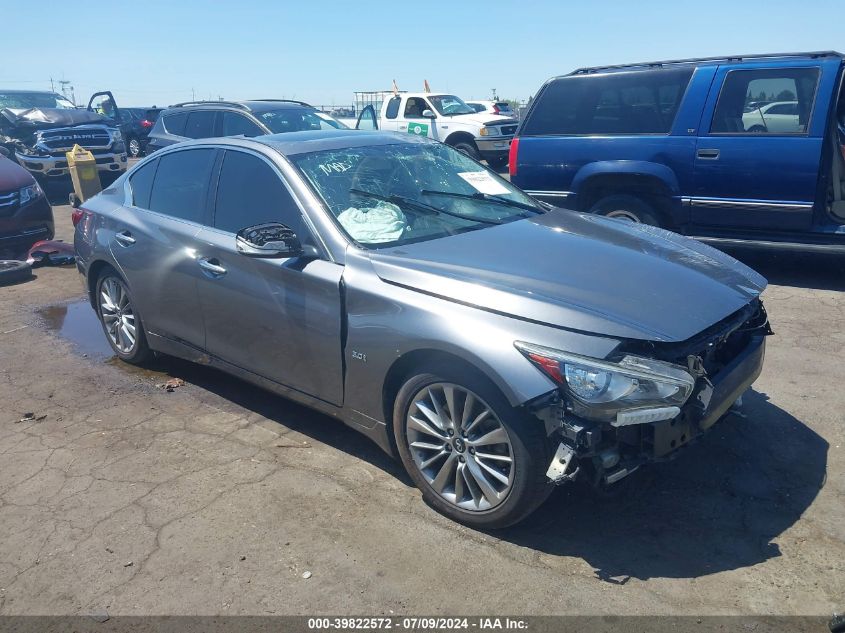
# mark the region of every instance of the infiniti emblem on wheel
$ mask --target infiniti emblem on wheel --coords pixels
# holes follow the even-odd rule
[[[457,452],[462,453],[464,452],[465,448],[465,444],[464,440],[460,438],[456,438],[453,443],[454,444],[454,448]]]

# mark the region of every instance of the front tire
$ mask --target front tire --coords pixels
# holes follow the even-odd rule
[[[126,362],[133,364],[142,364],[151,358],[152,352],[147,342],[142,321],[136,310],[128,288],[124,280],[113,271],[107,271],[98,280],[96,287],[96,310],[108,342],[117,356]]]
[[[480,160],[480,154],[474,142],[470,140],[462,140],[454,143],[453,147],[457,150],[465,154],[476,161]]]
[[[133,137],[129,139],[127,149],[129,155],[133,158],[138,158],[143,154],[143,150],[139,139]]]
[[[494,386],[480,376],[443,368],[411,376],[400,389],[394,405],[393,426],[398,450],[404,466],[427,503],[451,519],[476,528],[487,529],[504,528],[523,520],[547,498],[553,488],[544,475],[550,456],[543,423],[514,409]]]

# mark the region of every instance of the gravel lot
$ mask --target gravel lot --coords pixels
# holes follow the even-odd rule
[[[745,400],[747,417],[727,420],[676,460],[645,472],[636,493],[617,500],[600,500],[577,490],[559,489],[527,525],[488,535],[451,523],[427,507],[399,466],[359,435],[339,423],[207,368],[167,359],[141,371],[110,359],[92,310],[86,305],[75,268],[38,269],[36,279],[0,291],[0,614],[311,614],[315,613],[400,614],[828,614],[845,609],[845,327],[845,260],[756,255],[744,258],[771,280],[765,298],[774,330],[763,375]],[[59,237],[72,242],[69,207],[55,206]],[[170,393],[159,386],[173,376],[186,383]]]

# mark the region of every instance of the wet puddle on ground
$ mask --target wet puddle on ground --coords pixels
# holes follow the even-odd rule
[[[88,302],[84,300],[68,304],[48,306],[37,311],[38,316],[42,319],[47,328],[73,343],[78,350],[86,354],[103,359],[114,357],[114,353],[107,341],[100,323],[92,307]]]
[[[102,360],[109,364],[138,376],[158,381],[169,374],[167,366],[159,366],[156,361],[151,361],[151,366],[139,367],[120,361],[108,343],[100,322],[90,304],[85,299],[72,303],[47,306],[36,311],[36,314],[46,328],[72,344],[76,350],[84,356],[97,360]]]

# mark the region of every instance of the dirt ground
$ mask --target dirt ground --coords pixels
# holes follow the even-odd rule
[[[765,299],[776,335],[770,338],[765,372],[745,399],[745,417],[726,420],[677,459],[644,472],[635,493],[604,501],[578,490],[560,489],[526,525],[495,533],[482,533],[451,523],[426,506],[398,465],[362,437],[340,423],[207,368],[166,359],[143,371],[112,360],[74,268],[38,269],[36,279],[0,291],[0,614],[368,614],[828,614],[845,609],[845,327],[845,261],[826,258],[755,255],[744,258],[771,280]],[[55,206],[59,237],[72,242],[69,207]],[[186,384],[168,392],[159,386],[174,376]]]

